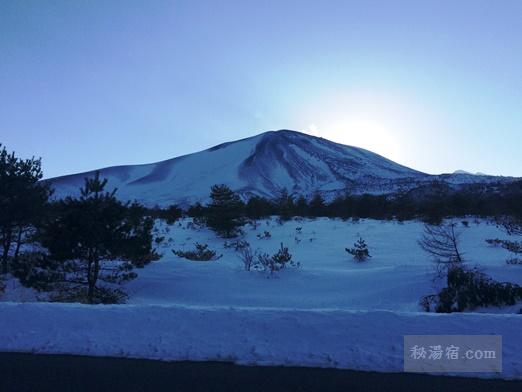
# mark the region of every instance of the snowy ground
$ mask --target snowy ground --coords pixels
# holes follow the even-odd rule
[[[403,371],[403,334],[501,334],[503,338],[503,378],[522,378],[520,331],[522,327],[522,318],[517,315],[456,314],[452,315],[407,313],[402,312],[330,310],[326,311],[241,308],[185,307],[166,305],[89,306],[85,305],[28,303],[24,304],[6,303],[1,306],[3,324],[10,328],[0,328],[0,351],[24,351],[40,353],[61,353],[174,360],[222,360],[245,364],[330,367],[382,371]]]
[[[168,228],[159,227],[168,236],[162,248],[164,256],[161,260],[138,271],[139,277],[125,286],[130,296],[128,305],[98,306],[7,302],[0,304],[0,350],[121,356],[174,360],[229,360],[245,364],[320,366],[383,371],[402,371],[403,334],[499,334],[503,336],[503,378],[522,378],[522,316],[516,314],[522,305],[504,309],[481,309],[482,314],[462,314],[440,315],[423,313],[418,305],[419,297],[435,292],[432,264],[416,243],[422,232],[422,224],[415,222],[398,223],[368,220],[357,223],[338,220],[288,221],[281,226],[273,220],[260,220],[257,229],[246,225],[244,239],[263,251],[274,254],[282,241],[301,264],[300,269],[287,269],[276,277],[268,278],[266,272],[244,271],[236,252],[224,247],[225,240],[216,238],[210,230],[193,227],[188,219]],[[469,265],[479,265],[497,280],[522,283],[521,266],[506,266],[507,251],[487,245],[484,240],[488,238],[506,238],[505,234],[486,222],[476,223],[471,218],[469,228],[462,226],[462,249]],[[177,258],[169,249],[191,249],[195,241],[207,244],[224,257],[212,262],[195,262]],[[356,264],[343,249],[352,245],[360,234],[368,243],[372,257],[367,263]],[[4,301],[31,301],[33,296],[14,286]],[[258,239],[256,235],[266,230],[272,234],[270,239]]]
[[[367,220],[357,223],[326,219],[290,221],[280,225],[274,220],[261,220],[256,230],[247,224],[244,238],[252,247],[271,254],[276,253],[282,241],[301,265],[300,269],[286,269],[275,278],[267,279],[267,273],[244,270],[235,249],[224,249],[225,240],[217,238],[209,229],[193,229],[188,220],[172,226],[162,250],[164,257],[159,262],[138,271],[139,277],[126,287],[131,296],[130,304],[179,304],[184,305],[265,307],[311,309],[342,309],[420,311],[419,298],[435,292],[433,264],[416,243],[422,233],[423,225],[417,221],[404,223]],[[507,237],[496,226],[485,223],[476,224],[471,220],[468,228],[462,227],[462,249],[470,266],[479,265],[496,279],[522,284],[522,267],[506,265],[507,251],[489,246],[484,239]],[[193,262],[173,255],[169,249],[193,249],[195,242],[205,243],[224,257],[214,262]],[[345,249],[352,246],[360,235],[367,241],[372,258],[364,263],[355,263]],[[512,309],[488,309],[492,312],[517,312],[521,305]],[[258,239],[257,235],[267,230],[272,234],[270,239]],[[302,227],[300,235],[295,230]]]

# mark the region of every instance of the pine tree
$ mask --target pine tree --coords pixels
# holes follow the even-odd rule
[[[345,249],[349,254],[353,255],[356,261],[361,262],[366,260],[366,259],[371,257],[367,246],[365,242],[362,238],[359,238],[357,242],[355,244],[354,242],[354,247],[350,249],[346,248]]]
[[[307,201],[305,197],[301,195],[297,200],[295,204],[295,210],[297,215],[301,217],[307,216],[308,215],[309,207]]]
[[[98,171],[93,178],[86,178],[79,198],[68,197],[57,204],[55,215],[41,226],[39,235],[42,245],[48,249],[48,258],[54,262],[58,261],[71,291],[81,291],[81,287],[86,287],[85,301],[89,303],[104,302],[100,297],[110,291],[109,285],[99,286],[100,281],[112,284],[120,284],[127,280],[135,278],[136,274],[132,271],[135,266],[142,266],[157,257],[152,248],[152,235],[153,219],[143,214],[143,207],[138,204],[121,203],[115,196],[116,188],[111,192],[104,191],[108,180],[101,180]]]
[[[187,215],[194,218],[202,218],[206,213],[206,208],[202,206],[200,202],[198,202],[195,204],[190,206],[187,211]]]
[[[325,214],[326,206],[325,207],[325,202],[322,196],[317,192],[314,195],[310,202],[309,208],[310,212],[310,215],[316,217],[322,216]]]
[[[14,152],[10,153],[0,144],[0,197],[0,240],[2,256],[1,261],[3,274],[7,273],[9,269],[9,258],[11,253],[16,263],[22,243],[29,238],[30,231],[42,216],[51,193],[50,188],[44,183],[40,182],[43,175],[40,158],[23,159],[16,157]]]
[[[273,213],[274,207],[272,203],[269,200],[259,196],[252,196],[248,201],[245,207],[246,216],[252,219],[258,219],[269,216]]]
[[[212,201],[207,207],[207,211],[206,222],[209,227],[220,235],[228,238],[236,236],[238,227],[242,225],[242,217],[244,209],[244,204],[236,193],[231,190],[228,186],[223,184],[212,186],[210,197]]]
[[[286,188],[282,188],[280,191],[278,196],[275,202],[277,210],[279,215],[282,220],[288,220],[293,216],[295,208],[293,196],[289,194],[288,190]]]

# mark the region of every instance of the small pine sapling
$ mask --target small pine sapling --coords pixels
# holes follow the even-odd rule
[[[354,243],[354,247],[350,249],[346,248],[345,247],[346,252],[347,252],[353,256],[356,261],[361,262],[365,261],[366,260],[371,257],[367,246],[364,240],[365,239],[359,238],[357,242]]]
[[[222,255],[216,257],[216,251],[210,250],[207,244],[202,244],[195,242],[195,250],[190,251],[172,250],[175,255],[181,258],[185,258],[189,260],[196,261],[207,261],[216,260],[222,257]]]
[[[259,254],[257,256],[257,263],[260,267],[260,269],[270,272],[270,275],[285,268],[285,266],[289,265],[296,268],[300,267],[300,263],[292,261],[292,256],[287,247],[284,247],[283,243],[281,243],[281,247],[275,254],[271,256],[265,253]]]

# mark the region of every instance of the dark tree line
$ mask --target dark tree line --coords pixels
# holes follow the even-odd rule
[[[309,217],[369,218],[378,219],[395,219],[404,220],[421,219],[428,223],[437,224],[445,218],[471,215],[498,218],[507,216],[522,219],[522,181],[510,184],[485,186],[471,185],[458,190],[448,189],[440,190],[436,184],[427,189],[419,189],[400,194],[386,195],[374,195],[368,194],[339,196],[327,203],[318,192],[308,199],[302,196],[295,196],[283,189],[275,200],[253,195],[245,203],[229,188],[225,185],[214,186],[211,192],[212,202],[206,206],[198,204],[191,206],[186,213],[190,216],[206,219],[212,227],[220,225],[219,221],[235,222],[232,226],[236,227],[242,218],[259,219],[278,214],[284,221],[294,216]]]

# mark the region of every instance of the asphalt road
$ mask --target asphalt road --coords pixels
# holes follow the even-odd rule
[[[522,391],[522,382],[468,378],[442,377],[416,374],[363,372],[331,369],[280,367],[244,367],[222,362],[167,362],[146,360],[58,355],[41,355],[14,353],[0,353],[0,392],[23,391],[72,391],[76,392],[127,391],[188,391],[192,392],[235,391],[255,392],[260,391],[274,392],[285,391],[341,391],[345,392],[362,391],[474,391]]]

